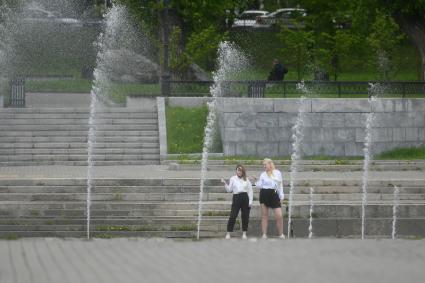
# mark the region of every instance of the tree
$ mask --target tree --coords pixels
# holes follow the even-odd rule
[[[290,29],[286,27],[282,27],[280,32],[279,37],[283,44],[282,52],[286,61],[290,65],[295,66],[297,73],[298,80],[302,80],[302,75],[305,73],[306,67],[310,61],[311,57],[311,53],[310,50],[314,43],[314,35],[313,31],[308,31],[303,28],[299,23],[294,23],[295,27],[294,29]]]
[[[380,78],[378,79],[389,80],[395,71],[392,59],[396,48],[404,36],[401,34],[398,26],[391,16],[378,12],[372,27],[371,33],[367,36],[367,41],[373,51],[374,56],[371,57],[371,65],[375,67]]]
[[[375,20],[378,13],[390,14],[402,31],[408,35],[411,41],[416,47],[421,57],[421,79],[425,81],[425,0],[355,0],[357,9],[353,23],[356,28],[363,31],[363,33],[367,33]]]
[[[362,41],[361,37],[349,30],[337,30],[334,34],[324,33],[321,34],[321,39],[315,41],[320,42],[321,46],[317,46],[315,50],[315,61],[318,66],[334,76],[334,80],[337,80],[340,70],[344,69],[348,69],[349,66],[356,65],[354,53],[359,52],[359,47]]]

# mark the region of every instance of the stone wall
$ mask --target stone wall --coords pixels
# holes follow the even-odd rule
[[[239,155],[272,156],[288,156],[292,153],[291,144],[292,127],[296,120],[300,103],[298,99],[260,99],[238,98],[220,98],[218,102],[221,135],[223,142],[223,151],[226,156]],[[366,115],[372,109],[367,99],[309,99],[305,101],[304,142],[302,149],[303,155],[358,156],[363,155]],[[425,145],[425,99],[379,99],[373,106],[375,117],[373,125],[373,145],[372,152],[376,154],[393,148]]]

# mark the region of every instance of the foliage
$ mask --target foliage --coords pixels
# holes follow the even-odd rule
[[[324,33],[321,34],[321,39],[317,40],[322,44],[315,47],[315,64],[321,69],[326,70],[329,74],[333,74],[336,81],[339,73],[343,70],[346,70],[355,65],[360,64],[355,60],[360,56],[356,56],[362,51],[362,42],[361,37],[349,30],[337,30],[334,34]]]
[[[215,60],[219,43],[224,40],[228,39],[228,32],[221,33],[212,25],[196,33],[193,33],[188,39],[186,46],[186,52],[188,56],[189,56],[202,67],[211,70],[214,68]]]
[[[367,41],[371,48],[374,56],[371,56],[371,64],[376,68],[379,80],[380,79],[386,80],[391,79],[395,71],[393,62],[394,53],[398,44],[399,44],[403,37],[396,22],[388,15],[378,12],[373,25],[372,24],[371,33],[367,36]]]
[[[297,72],[298,80],[301,80],[302,76],[306,70],[306,66],[310,63],[311,57],[311,49],[314,43],[314,35],[313,31],[309,31],[302,28],[300,24],[294,23],[295,29],[290,29],[286,27],[282,27],[279,35],[278,35],[283,45],[282,52],[284,55],[286,61],[296,67]]]

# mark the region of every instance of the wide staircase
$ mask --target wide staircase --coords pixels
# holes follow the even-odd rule
[[[196,236],[199,192],[199,179],[175,178],[177,179],[95,179],[92,194],[90,233],[92,237],[104,237],[127,236],[192,238]],[[86,237],[86,179],[0,179],[0,237],[4,238],[49,236],[68,237]],[[361,230],[361,182],[357,180],[313,180],[302,180],[297,184],[293,205],[293,233],[295,237],[306,237],[308,233],[310,210],[310,188],[314,187],[313,204],[313,232],[315,236],[342,237],[359,237]],[[386,181],[387,180],[369,181],[366,211],[366,222],[365,229],[367,237],[390,237],[392,230],[394,202],[394,185],[399,188],[397,215],[397,237],[425,237],[425,187],[422,180]],[[224,237],[232,196],[226,192],[218,179],[208,179],[206,184],[203,202],[201,237]],[[258,191],[255,191],[250,223],[249,236],[260,236],[260,213],[258,201]],[[270,235],[276,235],[272,216],[270,222]],[[238,219],[234,235],[240,235],[240,223]],[[286,233],[287,216],[285,212],[284,220]],[[287,194],[288,183],[284,186]],[[283,204],[284,211],[288,204]]]
[[[89,109],[61,108],[32,108],[12,109],[0,109],[0,166],[39,165],[87,165],[87,141]],[[96,141],[93,158],[95,165],[132,165],[159,164],[159,141],[157,112],[156,108],[140,111],[136,109],[122,108],[104,108],[96,111]]]

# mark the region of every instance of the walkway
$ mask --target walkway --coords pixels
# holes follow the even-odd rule
[[[0,283],[14,282],[18,283],[35,282],[88,282],[92,283],[123,282],[183,282],[187,283],[232,282],[331,282],[359,283],[375,282],[396,283],[421,282],[425,276],[425,240],[340,240],[330,239],[296,240],[281,240],[273,239],[263,240],[251,239],[247,241],[235,240],[178,241],[154,239],[124,239],[98,240],[48,239],[25,239],[13,241],[0,241]]]

